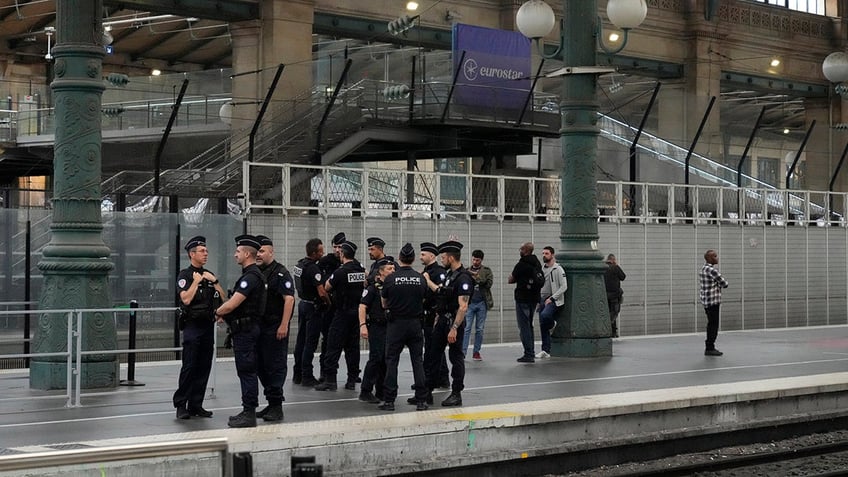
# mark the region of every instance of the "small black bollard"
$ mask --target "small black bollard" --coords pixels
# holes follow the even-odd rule
[[[137,300],[131,300],[130,304],[129,325],[129,330],[128,349],[132,351],[136,349],[137,311],[134,311],[139,307]],[[127,379],[119,381],[121,386],[143,386],[146,384],[135,381],[135,373],[136,353],[130,352],[127,359],[128,367],[128,372]]]
[[[232,453],[232,477],[253,477],[253,465],[251,452]]]
[[[323,477],[323,466],[315,463],[315,456],[302,457],[292,456],[291,459],[291,473],[292,477]]]

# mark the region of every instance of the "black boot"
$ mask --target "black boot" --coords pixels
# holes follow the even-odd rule
[[[359,394],[358,400],[372,404],[376,404],[382,401],[376,397],[372,392],[368,391],[364,391]]]
[[[256,412],[256,417],[259,418],[263,418],[268,412],[271,408],[272,407],[270,404],[268,405],[262,409]]]
[[[377,407],[378,409],[384,411],[395,411],[395,407],[394,402],[387,402],[389,401],[381,403]]]
[[[176,408],[176,418],[179,419],[184,419],[182,420],[190,419],[191,415],[187,408],[184,406],[180,406]]]
[[[234,428],[239,428],[256,427],[257,425],[255,408],[245,408],[242,412],[237,415],[230,417],[228,421],[228,426]]]
[[[441,406],[446,407],[458,406],[462,406],[462,399],[460,393],[456,392],[452,392],[443,402],[442,400]]]
[[[263,414],[262,419],[267,422],[275,422],[284,420],[284,415],[283,410],[281,404],[277,404],[275,405],[270,405],[264,410],[267,411]]]
[[[320,383],[314,387],[315,390],[320,391],[337,391],[337,384],[334,380],[332,381],[326,379],[325,381]]]

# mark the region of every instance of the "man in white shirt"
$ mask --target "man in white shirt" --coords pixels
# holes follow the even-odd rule
[[[566,291],[568,286],[565,271],[555,260],[555,250],[547,245],[542,251],[543,271],[545,275],[545,282],[542,288],[539,307],[540,332],[542,340],[541,350],[535,357],[539,359],[549,358],[551,349],[551,332],[556,325],[556,318],[564,305]]]

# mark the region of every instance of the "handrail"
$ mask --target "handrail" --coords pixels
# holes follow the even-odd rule
[[[91,464],[128,460],[137,460],[161,457],[207,453],[220,453],[222,470],[226,469],[226,454],[228,450],[228,440],[224,438],[205,438],[200,439],[144,443],[90,448],[27,453],[26,454],[0,455],[0,469],[7,471],[32,469],[39,468]]]

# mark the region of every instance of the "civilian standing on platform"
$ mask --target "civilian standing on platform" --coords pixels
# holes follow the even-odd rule
[[[565,296],[568,286],[565,270],[556,262],[554,247],[545,246],[542,253],[545,282],[541,291],[540,303],[538,307],[542,350],[535,357],[543,360],[550,357],[551,349],[551,331],[556,325],[556,320],[565,302]]]
[[[241,387],[242,412],[229,418],[228,426],[237,428],[257,426],[255,410],[258,405],[257,347],[260,332],[260,322],[264,313],[267,298],[265,278],[256,263],[256,256],[260,246],[258,239],[251,235],[241,235],[235,238],[237,245],[235,255],[236,261],[242,268],[242,275],[234,284],[232,296],[214,312],[219,321],[226,321],[233,349],[235,364]]]
[[[337,374],[342,350],[348,350],[354,345],[358,351],[359,345],[358,316],[358,305],[362,294],[365,271],[361,264],[354,258],[357,247],[354,243],[347,241],[341,245],[341,254],[342,266],[338,269],[326,280],[325,287],[326,291],[332,294],[336,311],[330,326],[328,337],[327,352],[321,355],[321,363],[325,373],[324,382],[316,385],[314,389],[321,391],[335,391],[337,387]],[[359,367],[359,355],[357,351],[355,362],[348,361],[347,378],[345,389],[354,390]]]
[[[514,293],[517,323],[523,348],[523,355],[516,360],[522,363],[535,363],[534,342],[533,316],[541,296],[541,288],[545,282],[541,264],[538,259],[533,253],[535,244],[528,242],[520,246],[520,258],[508,278],[508,284],[517,284]]]
[[[328,307],[329,297],[324,288],[324,277],[318,266],[318,261],[323,255],[323,242],[317,238],[312,238],[305,245],[306,256],[297,262],[293,270],[295,284],[299,298],[298,309],[298,330],[294,354],[293,382],[308,387],[313,387],[319,383],[313,373],[313,364],[314,354],[317,348],[321,332],[322,318],[320,309]]]
[[[427,274],[432,282],[438,285],[443,284],[447,271],[437,262],[438,246],[429,242],[420,243],[420,260],[424,267],[421,273]],[[435,322],[437,300],[436,302],[435,293],[428,288],[425,294],[424,305],[424,318],[422,323],[424,340],[424,362],[427,363],[431,352],[430,346],[433,329]],[[437,375],[433,379],[437,384],[437,388],[450,388],[450,382],[447,361],[444,351],[439,356],[440,364]],[[430,371],[425,364],[425,372],[427,383],[431,382]]]
[[[385,401],[377,407],[385,411],[394,411],[398,388],[397,378],[399,358],[405,346],[409,351],[413,374],[415,395],[409,402],[416,405],[416,410],[426,410],[433,397],[426,388],[423,365],[423,335],[421,325],[423,314],[423,301],[427,286],[424,277],[411,268],[415,255],[414,248],[408,243],[401,248],[399,255],[400,267],[385,279],[382,291],[382,303],[387,312],[386,365],[386,375],[383,393]]]
[[[470,339],[472,326],[475,332],[474,338],[473,357],[475,361],[483,360],[480,353],[484,335],[484,329],[488,310],[492,309],[494,305],[491,290],[494,280],[492,271],[489,267],[482,265],[485,253],[481,250],[474,250],[472,254],[471,265],[468,269],[475,281],[474,292],[471,298],[466,316],[466,323],[463,344],[463,353],[466,357]]]
[[[191,264],[180,272],[177,278],[177,290],[180,306],[179,326],[182,331],[182,361],[177,390],[172,397],[177,419],[188,419],[192,416],[210,417],[214,414],[202,407],[212,363],[214,344],[215,325],[214,310],[221,302],[224,291],[215,275],[204,268],[208,260],[208,251],[205,237],[197,236],[190,239],[185,246]]]
[[[469,272],[461,264],[461,254],[462,244],[456,241],[449,241],[438,246],[442,257],[442,262],[448,267],[444,283],[439,286],[431,280],[428,275],[424,274],[429,290],[436,292],[437,314],[433,330],[430,362],[424,365],[430,369],[428,390],[432,393],[437,384],[434,380],[438,375],[439,359],[447,345],[449,359],[451,366],[451,393],[440,405],[445,406],[462,406],[461,392],[464,388],[465,364],[461,338],[464,334],[465,318],[470,298],[474,290],[474,280]]]
[[[718,334],[720,315],[721,293],[721,288],[727,288],[729,285],[715,266],[718,264],[718,257],[716,252],[710,249],[705,252],[704,256],[705,262],[699,273],[700,289],[700,300],[705,309],[707,320],[705,347],[705,355],[710,356],[720,356],[724,354],[715,348],[715,342]]]
[[[378,269],[378,274],[375,279],[362,293],[359,306],[359,329],[361,338],[368,340],[369,346],[369,357],[364,370],[360,392],[359,400],[370,403],[378,403],[383,400],[383,395],[386,372],[386,362],[387,322],[386,315],[381,298],[381,291],[387,277],[394,272],[395,266],[393,258],[387,256],[377,261]]]
[[[626,280],[626,275],[617,263],[616,258],[614,254],[608,254],[605,261],[609,265],[604,275],[604,278],[611,323],[611,330],[612,337],[619,337],[617,319],[619,314],[623,297],[623,293],[620,282]]]
[[[270,422],[281,421],[284,417],[282,406],[284,399],[283,386],[287,373],[287,365],[290,322],[293,314],[295,299],[295,289],[292,277],[286,267],[275,260],[273,243],[271,239],[263,235],[257,235],[260,245],[257,255],[257,263],[265,278],[267,285],[267,298],[264,316],[261,321],[258,347],[258,378],[263,387],[268,406],[256,413],[257,417]]]

